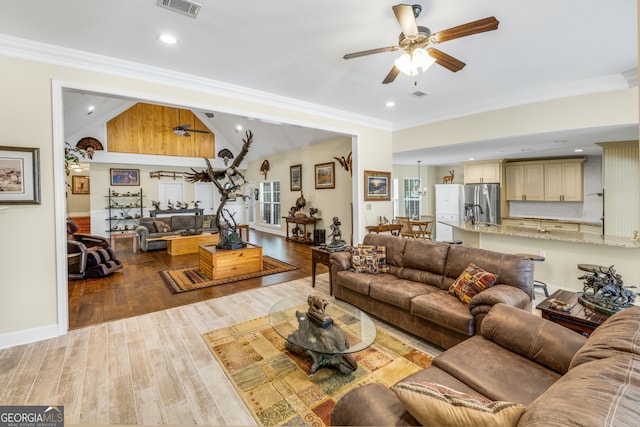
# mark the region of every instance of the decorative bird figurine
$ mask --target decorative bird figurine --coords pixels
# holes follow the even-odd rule
[[[340,163],[341,167],[352,174],[352,152],[350,152],[346,158],[343,156],[339,158],[334,156],[333,158],[337,160]]]

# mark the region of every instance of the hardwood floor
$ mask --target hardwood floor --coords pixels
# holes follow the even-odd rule
[[[251,230],[250,242],[262,246],[264,254],[297,266],[297,270],[247,280],[178,294],[172,294],[159,276],[159,272],[164,270],[198,265],[198,254],[171,256],[164,250],[132,253],[132,242],[127,239],[119,239],[116,243],[116,254],[123,264],[123,269],[105,278],[74,280],[69,282],[69,318],[70,330],[104,322],[121,319],[220,297],[248,290],[311,276],[311,251],[309,246],[287,241],[284,237]],[[329,271],[323,264],[317,264],[317,275]]]

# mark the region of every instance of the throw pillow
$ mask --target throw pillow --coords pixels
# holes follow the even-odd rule
[[[401,382],[391,387],[411,415],[422,425],[453,426],[515,426],[526,408],[523,404],[500,401],[493,401],[481,396],[474,396],[454,390],[439,384],[423,382]]]
[[[203,220],[202,223],[202,228],[211,228],[211,223],[213,222],[209,219],[207,220]]]
[[[374,257],[372,249],[368,247],[360,247],[356,248],[352,248],[351,251],[352,255],[351,260],[352,267],[356,273],[377,273],[377,263]]]
[[[387,273],[388,269],[386,262],[386,247],[384,246],[367,245],[359,244],[358,247],[361,248],[367,248],[371,249],[375,262],[378,273]]]
[[[453,295],[457,296],[464,305],[468,306],[472,297],[484,290],[492,286],[496,283],[498,276],[484,270],[473,263],[469,263],[465,269],[456,280],[449,288],[448,292]]]
[[[171,227],[166,223],[163,221],[155,221],[156,228],[158,229],[158,232],[169,232],[171,231]]]

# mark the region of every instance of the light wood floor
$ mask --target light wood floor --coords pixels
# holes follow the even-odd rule
[[[202,333],[268,314],[270,307],[281,298],[297,295],[305,296],[312,292],[328,298],[328,273],[319,275],[314,291],[309,277],[271,286],[259,288],[164,310],[76,329],[61,337],[6,349],[0,352],[0,405],[64,405],[66,424],[91,424],[256,425],[254,420],[201,338]],[[429,353],[438,354],[439,350],[376,320],[379,327]]]

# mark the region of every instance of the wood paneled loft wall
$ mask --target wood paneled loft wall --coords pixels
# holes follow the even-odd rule
[[[115,152],[174,156],[215,158],[215,135],[195,116],[192,111],[170,107],[141,103],[137,103],[129,109],[107,122],[107,137],[108,151]],[[190,123],[192,129],[209,130],[209,134],[191,132],[189,137],[174,134],[172,128]]]

